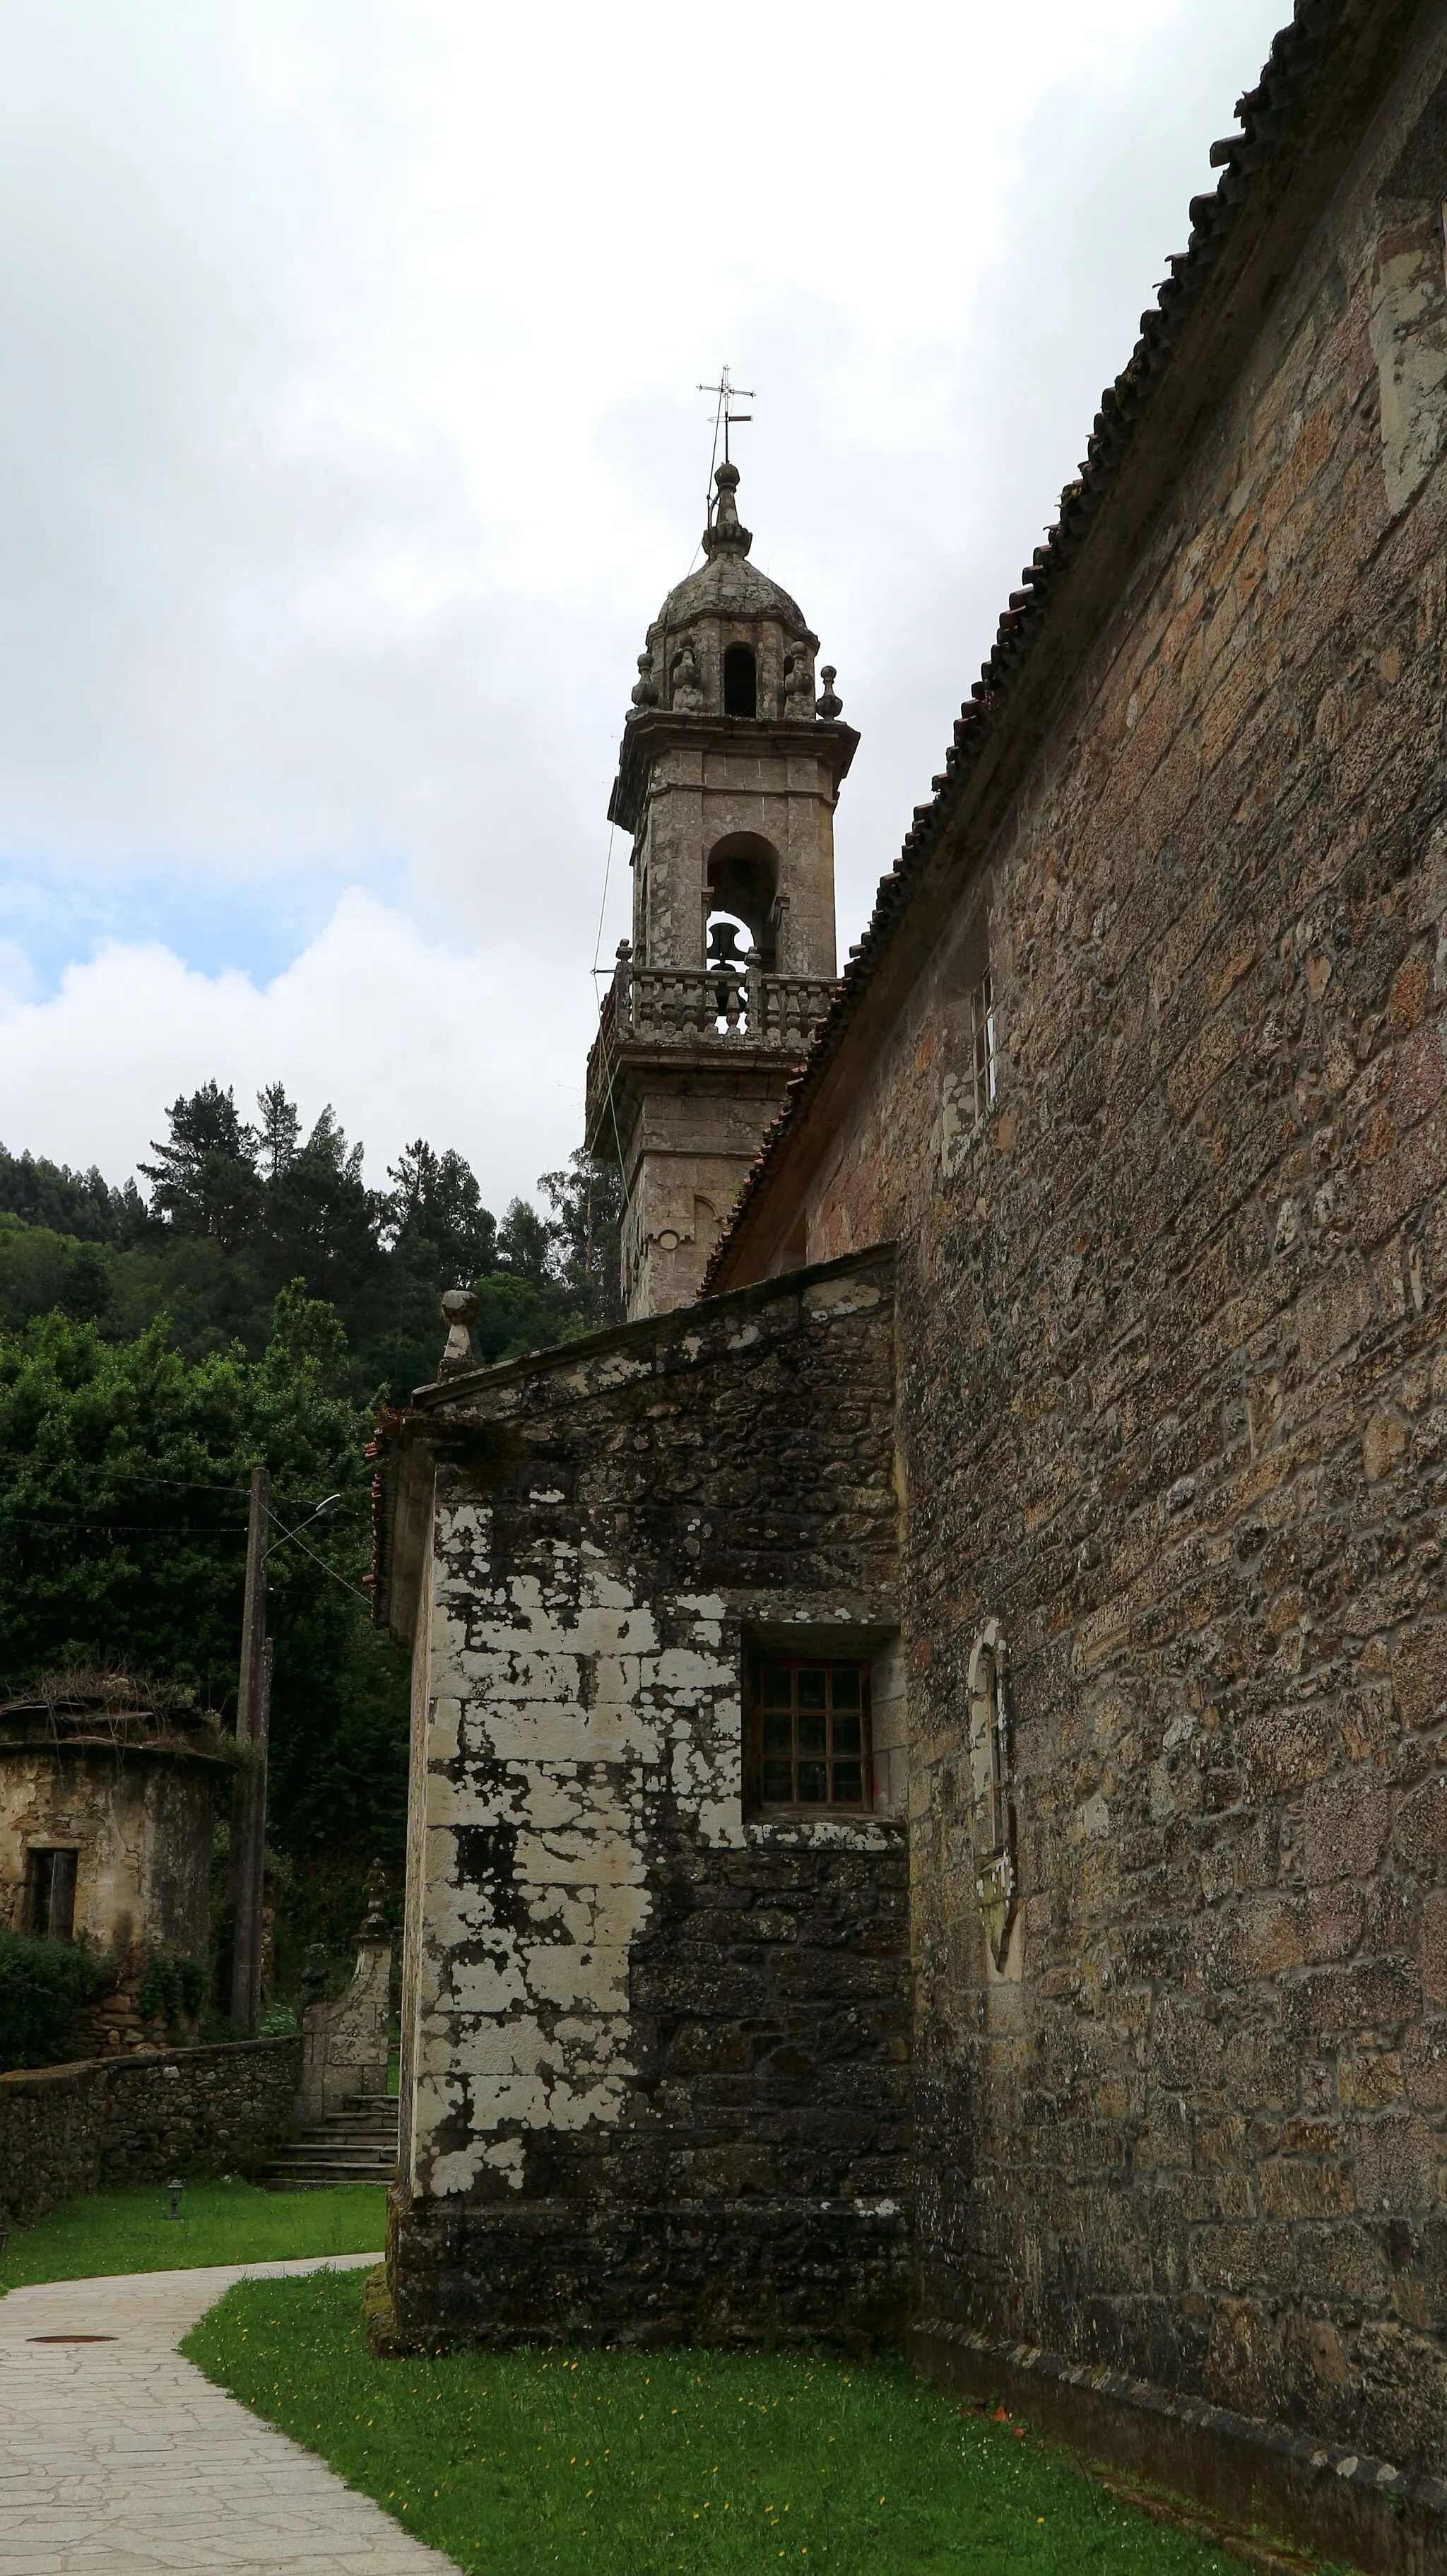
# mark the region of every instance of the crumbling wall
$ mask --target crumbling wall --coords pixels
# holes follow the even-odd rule
[[[922,2127],[920,2228],[927,2308],[1397,2459],[1447,2463],[1447,1652],[1442,1546],[1447,1419],[1447,774],[1447,494],[1440,154],[1412,175],[1413,117],[1441,70],[1440,43],[1267,320],[1254,354],[994,840],[965,853],[934,958],[856,1104],[810,1210],[810,1258],[898,1240]],[[975,1891],[978,1812],[968,1748],[969,1657],[989,1617],[1007,1634],[1020,1911],[1002,1969],[987,1952]],[[1002,1047],[999,1101],[975,1125],[968,988],[983,903]]]
[[[750,1821],[742,1805],[741,1692],[746,1635],[760,1622],[870,1650],[895,1625],[894,1328],[890,1261],[879,1254],[822,1276],[634,1326],[439,1393],[424,1434],[438,1455],[430,1580],[421,1618],[417,1764],[404,2030],[402,2187],[388,2257],[396,2320],[404,2334],[839,2334],[897,2327],[908,2291],[908,1961],[903,1823],[894,1818]]]

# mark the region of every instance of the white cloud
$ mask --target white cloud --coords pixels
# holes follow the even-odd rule
[[[486,0],[16,0],[12,0],[3,0],[7,72],[0,103],[0,935],[39,960],[64,951],[70,883],[107,881],[121,944],[95,958],[78,926],[69,980],[20,1012],[33,1055],[1,1048],[0,1135],[121,1171],[153,1132],[163,1097],[223,1072],[247,1092],[283,1065],[287,977],[249,1003],[182,971],[198,903],[319,915],[298,889],[398,885],[402,912],[352,897],[292,971],[341,956],[383,995],[398,943],[438,988],[437,1027],[486,1022],[456,1060],[457,1082],[494,1085],[475,1113],[501,1193],[576,1142],[612,762],[643,628],[692,552],[703,516],[708,406],[692,389],[726,357],[758,396],[742,459],[757,556],[804,602],[865,738],[839,813],[841,934],[849,938],[939,755],[1004,599],[1079,455],[1101,384],[1119,369],[1237,91],[1252,82],[1285,0],[1020,0],[905,0],[780,13],[772,0],[735,0],[728,13],[640,12],[570,0],[527,12]],[[411,1106],[418,1028],[382,1000],[362,1051],[338,1040],[322,1091],[382,1160],[419,1127],[461,1144],[462,1130]],[[64,1070],[79,992],[109,1075],[101,1094]],[[127,996],[130,975],[174,1017],[164,1048]],[[125,914],[133,913],[177,952],[174,990]],[[622,924],[627,868],[616,869],[604,954]],[[55,875],[49,918],[33,915],[37,868]],[[156,921],[155,888],[171,872],[177,919]],[[263,974],[238,925],[236,965]],[[0,982],[24,996],[24,954]]]
[[[42,1004],[4,998],[4,955],[0,952],[0,1101],[7,1103],[3,1142],[122,1173],[162,1128],[162,1107],[209,1075],[232,1087],[247,1114],[261,1080],[281,1078],[311,1124],[326,1103],[336,1104],[349,1134],[366,1142],[368,1179],[379,1185],[400,1144],[420,1134],[465,1152],[498,1211],[519,1186],[527,1190],[581,1128],[582,1065],[544,960],[501,953],[486,961],[423,933],[408,915],[354,889],[291,966],[261,989],[241,972],[200,975],[162,945],[104,944],[94,959],[68,968],[57,996]],[[524,1060],[517,1042],[520,1030],[530,1030],[536,1050]],[[10,1113],[23,1103],[23,1129]]]

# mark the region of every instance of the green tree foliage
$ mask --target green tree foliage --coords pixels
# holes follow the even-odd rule
[[[0,1323],[18,1331],[36,1316],[57,1311],[113,1342],[137,1338],[164,1311],[172,1345],[191,1360],[224,1355],[235,1342],[254,1360],[266,1349],[275,1297],[290,1280],[335,1308],[346,1330],[352,1394],[397,1402],[434,1373],[442,1342],[437,1302],[445,1288],[468,1283],[480,1296],[474,1344],[485,1362],[516,1355],[616,1319],[618,1263],[617,1177],[581,1154],[540,1181],[544,1210],[515,1198],[498,1225],[464,1157],[417,1139],[405,1148],[380,1192],[365,1183],[362,1152],[326,1108],[308,1134],[282,1084],[268,1084],[258,1096],[255,1121],[244,1120],[231,1093],[213,1081],[174,1102],[142,1173],[151,1186],[145,1203],[132,1183],[113,1191],[101,1177],[0,1150]]]
[[[276,1517],[269,1571],[269,1622],[275,1645],[270,1802],[274,1835],[287,1848],[377,1845],[385,1858],[399,1856],[405,1797],[406,1676],[401,1657],[371,1628],[364,1579],[369,1553],[370,1414],[350,1393],[345,1336],[335,1314],[294,1283],[276,1298],[271,1335],[258,1361],[235,1349],[191,1361],[171,1346],[164,1317],[131,1342],[109,1343],[95,1326],[53,1312],[0,1339],[0,1678],[16,1687],[39,1670],[96,1662],[179,1683],[225,1715],[234,1714],[251,1466],[265,1462],[273,1474]],[[285,1537],[331,1492],[341,1505],[292,1539]]]
[[[575,1304],[578,1330],[590,1330],[617,1320],[621,1313],[620,1282],[621,1185],[617,1166],[600,1164],[582,1149],[574,1152],[566,1168],[542,1174],[538,1185],[553,1211],[548,1223],[554,1268]]]
[[[235,1705],[250,1468],[264,1462],[275,1480],[269,1618],[274,1649],[268,1841],[289,1860],[278,1951],[321,1937],[343,1948],[359,1917],[361,1880],[373,1856],[400,1864],[405,1815],[406,1678],[401,1657],[372,1629],[364,1586],[370,1543],[368,1443],[379,1398],[399,1402],[435,1373],[442,1345],[441,1292],[470,1283],[480,1299],[473,1346],[485,1364],[609,1323],[618,1313],[617,1179],[580,1153],[540,1181],[542,1208],[516,1198],[498,1224],[463,1156],[414,1139],[376,1191],[329,1108],[307,1132],[281,1084],[266,1086],[248,1122],[215,1081],[174,1103],[144,1171],[150,1198],[31,1156],[0,1153],[0,1682],[19,1687],[42,1670],[93,1663],[187,1688],[228,1717]],[[334,1492],[341,1506],[303,1529],[313,1505]]]
[[[256,1224],[262,1185],[256,1165],[256,1132],[240,1122],[231,1091],[223,1093],[213,1080],[194,1095],[177,1101],[169,1111],[169,1139],[152,1145],[157,1161],[139,1167],[153,1185],[150,1213],[182,1234],[211,1237],[234,1250]]]
[[[13,1157],[0,1146],[0,1209],[30,1224],[85,1241],[112,1243],[130,1241],[145,1228],[145,1207],[133,1180],[120,1189],[112,1189],[95,1167],[83,1174],[26,1153]]]

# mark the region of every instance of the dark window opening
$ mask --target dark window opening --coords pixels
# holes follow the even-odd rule
[[[1006,1712],[997,1651],[992,1645],[982,1648],[977,1688],[980,1701],[980,1728],[985,1740],[987,1770],[984,1801],[984,1824],[992,1853],[1005,1850],[1011,1838],[1007,1786]]]
[[[857,1662],[771,1658],[759,1662],[755,1676],[751,1732],[751,1777],[754,1806],[762,1810],[865,1810],[869,1805],[868,1665]]]
[[[33,1848],[27,1853],[22,1927],[40,1937],[68,1943],[73,1938],[77,1861],[76,1849]]]
[[[755,653],[748,645],[734,644],[726,648],[723,659],[724,712],[729,716],[753,718],[757,716],[757,670]]]
[[[987,970],[975,986],[971,996],[972,1063],[975,1119],[978,1124],[995,1104],[999,1088],[999,1075],[996,1016],[991,975]]]

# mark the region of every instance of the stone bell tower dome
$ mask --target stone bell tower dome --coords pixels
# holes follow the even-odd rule
[[[716,469],[717,500],[702,541],[706,562],[668,594],[641,655],[608,816],[632,836],[633,934],[621,947],[588,1066],[587,1135],[594,1154],[620,1163],[624,1179],[623,1292],[629,1318],[677,1307],[694,1297],[711,1249],[836,983],[833,811],[859,737],[844,724],[829,665],[816,697],[817,640],[792,597],[748,561],[753,538],[737,517],[738,468],[727,460]]]

